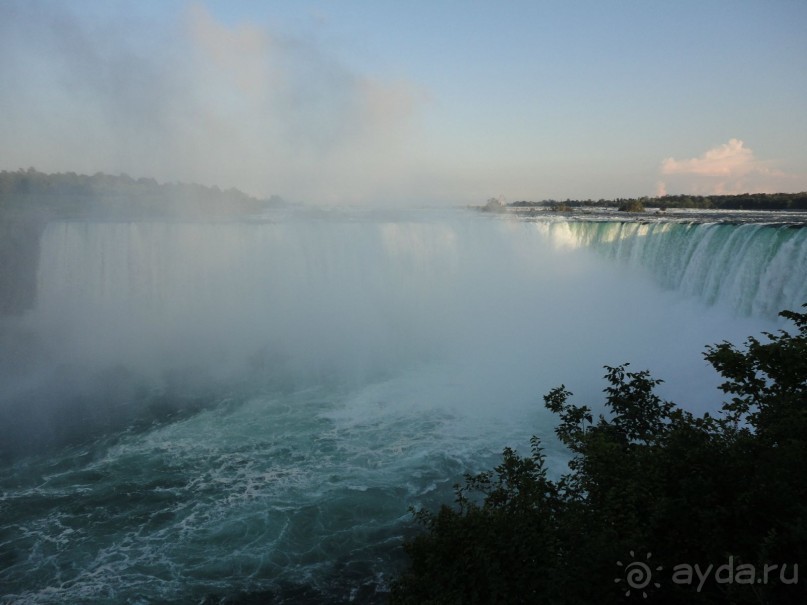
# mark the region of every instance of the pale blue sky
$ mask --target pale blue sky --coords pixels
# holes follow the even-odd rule
[[[0,169],[34,166],[47,171],[110,172],[239,187],[259,195],[279,194],[293,200],[327,203],[478,203],[501,193],[509,199],[588,198],[684,193],[807,190],[807,3],[802,0],[443,2],[254,1],[146,2],[0,0]]]

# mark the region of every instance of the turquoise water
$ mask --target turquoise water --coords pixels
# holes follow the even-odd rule
[[[736,312],[747,315],[771,316],[783,309],[797,308],[807,300],[807,281],[805,271],[807,267],[807,229],[789,226],[761,224],[689,223],[658,222],[652,223],[577,222],[564,224],[578,244],[597,251],[604,256],[632,267],[645,269],[663,287],[702,299],[710,305],[720,303]]]
[[[458,453],[441,454],[426,442],[434,440],[447,419],[439,415],[342,423],[335,417],[344,405],[335,395],[312,392],[212,402],[211,409],[142,432],[122,434],[59,451],[44,458],[32,457],[3,472],[3,584],[8,602],[117,602],[194,601],[268,590],[296,602],[295,589],[316,599],[348,600],[361,592],[367,598],[384,589],[385,577],[397,561],[406,506],[445,490],[446,477],[466,470]]]
[[[799,231],[689,226],[640,228],[606,224],[530,223],[459,213],[373,216],[337,213],[312,220],[282,219],[252,223],[54,223],[47,228],[42,245],[37,309],[4,330],[30,335],[32,353],[3,381],[4,461],[0,467],[0,603],[56,603],[383,602],[391,579],[404,563],[401,542],[415,530],[407,508],[452,501],[452,486],[464,473],[489,468],[505,445],[526,451],[532,433],[544,437],[552,473],[563,472],[565,455],[552,438],[553,418],[542,408],[541,395],[563,382],[586,404],[600,401],[602,365],[631,361],[667,380],[665,395],[696,411],[716,407],[715,380],[700,357],[705,344],[727,339],[736,341],[778,325],[767,309],[794,294],[790,284],[804,285],[804,256]],[[729,279],[715,283],[706,269],[718,261]],[[783,265],[802,280],[780,280]],[[736,291],[749,293],[738,305]]]
[[[402,562],[401,543],[411,520],[407,508],[451,500],[451,484],[468,471],[494,461],[500,441],[525,445],[531,428],[541,425],[541,412],[534,406],[511,406],[512,417],[488,416],[483,422],[444,402],[458,397],[457,388],[424,371],[346,392],[330,386],[283,393],[244,393],[208,402],[205,409],[154,423],[146,428],[125,430],[26,458],[3,468],[1,499],[4,602],[196,602],[261,593],[292,602],[382,601],[390,576]]]

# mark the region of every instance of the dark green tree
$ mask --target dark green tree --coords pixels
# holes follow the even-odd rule
[[[655,395],[659,382],[646,371],[630,372],[627,364],[606,368],[605,413],[595,419],[590,408],[570,403],[571,393],[562,385],[544,396],[545,406],[560,417],[555,433],[570,452],[569,472],[555,481],[548,478],[539,441],[534,437],[531,454],[524,457],[506,448],[502,463],[490,472],[466,476],[463,486],[457,485],[454,507],[444,505],[435,513],[421,509],[414,514],[425,530],[405,546],[412,564],[393,586],[391,603],[614,603],[639,601],[665,603],[805,603],[807,592],[796,568],[807,562],[807,365],[807,314],[786,311],[780,314],[794,323],[798,331],[766,334],[764,340],[750,337],[742,350],[727,342],[708,347],[704,357],[726,380],[719,388],[730,396],[717,415],[695,416]],[[641,562],[654,577],[644,585],[629,584],[626,569]],[[698,565],[704,580],[691,572]]]

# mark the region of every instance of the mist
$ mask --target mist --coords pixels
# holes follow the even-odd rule
[[[26,346],[5,349],[3,411],[15,430],[6,443],[42,445],[125,425],[161,406],[169,412],[214,403],[229,393],[253,390],[299,390],[315,385],[356,391],[409,375],[413,381],[403,401],[421,396],[426,407],[453,410],[476,423],[489,416],[517,418],[542,407],[540,396],[563,382],[590,405],[600,401],[602,366],[629,361],[670,381],[665,393],[692,411],[717,408],[715,378],[700,357],[705,345],[728,338],[741,339],[773,324],[765,318],[747,319],[658,288],[646,273],[607,261],[568,239],[568,232],[538,224],[451,213],[444,214],[340,212],[277,216],[277,220],[245,222],[51,222],[42,235],[35,309],[7,325]]]
[[[110,173],[238,188],[261,198],[276,194],[293,201],[324,203],[399,203],[412,200],[414,169],[402,152],[417,133],[417,109],[426,96],[416,86],[404,81],[386,80],[353,72],[321,47],[316,37],[300,39],[273,32],[269,24],[227,26],[217,21],[201,4],[178,5],[159,20],[126,4],[109,4],[92,19],[73,13],[67,5],[35,1],[11,1],[0,6],[0,78],[10,84],[0,90],[3,115],[0,119],[0,139],[5,141],[2,160],[5,168],[35,168],[48,172]]]
[[[553,435],[558,419],[543,407],[542,395],[563,383],[576,403],[603,413],[604,365],[629,364],[664,380],[657,393],[695,413],[720,409],[719,378],[703,359],[704,346],[778,329],[778,302],[804,299],[807,231],[782,225],[674,225],[647,213],[638,222],[570,223],[560,214],[542,220],[468,209],[499,193],[509,200],[620,197],[693,190],[792,189],[805,182],[800,165],[803,73],[792,51],[803,43],[798,11],[738,10],[729,21],[718,11],[619,9],[526,3],[511,11],[489,6],[361,4],[318,7],[298,3],[3,0],[0,4],[0,372],[0,601],[31,603],[152,602],[383,602],[411,527],[407,506],[434,508],[454,497],[451,486],[465,474],[493,467],[507,445],[526,454],[532,434],[541,437],[551,477],[564,473],[569,453]],[[761,84],[740,94],[751,75]]]
[[[551,476],[565,472],[568,454],[553,434],[558,419],[543,408],[542,395],[564,383],[576,401],[602,413],[603,365],[631,364],[667,381],[658,392],[692,412],[715,411],[721,406],[718,379],[701,358],[704,345],[725,339],[735,342],[778,325],[772,318],[734,314],[732,279],[709,306],[682,290],[661,289],[654,265],[626,264],[599,251],[590,238],[598,223],[532,222],[501,214],[456,210],[350,210],[277,207],[255,217],[50,220],[40,233],[34,302],[24,313],[0,316],[0,456],[4,471],[4,559],[13,562],[0,572],[6,599],[38,603],[122,600],[219,601],[238,595],[271,595],[277,602],[298,602],[301,589],[323,602],[343,602],[358,590],[381,600],[401,560],[408,505],[434,507],[451,499],[451,485],[466,473],[492,467],[504,446],[527,452],[532,434],[541,437]],[[804,240],[782,226],[783,237],[761,237],[789,256],[803,258]],[[647,229],[614,229],[602,237],[613,249],[632,246],[614,236],[648,238]],[[690,244],[719,240],[689,229]],[[775,283],[763,277],[757,289]]]

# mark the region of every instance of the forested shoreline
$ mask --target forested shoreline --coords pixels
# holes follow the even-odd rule
[[[31,168],[17,171],[0,171],[0,315],[19,314],[34,305],[40,236],[50,220],[92,219],[97,220],[224,220],[255,216],[267,209],[284,205],[283,200],[276,196],[266,199],[257,199],[238,190],[183,183],[158,183],[155,179],[97,173],[91,176],[71,172],[49,174]]]
[[[748,193],[729,195],[669,195],[653,197],[621,198],[592,200],[558,200],[550,199],[539,201],[516,201],[506,205],[511,208],[519,209],[542,208],[556,210],[599,207],[624,209],[657,208],[662,210],[671,209],[736,210],[766,210],[775,211],[807,209],[807,191],[797,193]]]
[[[258,214],[266,208],[282,205],[284,201],[276,196],[266,199],[259,199],[233,188],[223,190],[219,188],[187,183],[159,183],[153,178],[133,178],[125,174],[113,175],[98,173],[91,176],[72,172],[47,174],[30,167],[26,170],[0,171],[0,212],[3,218],[10,219],[22,217],[55,218],[107,218],[111,219],[162,218],[218,218]]]

